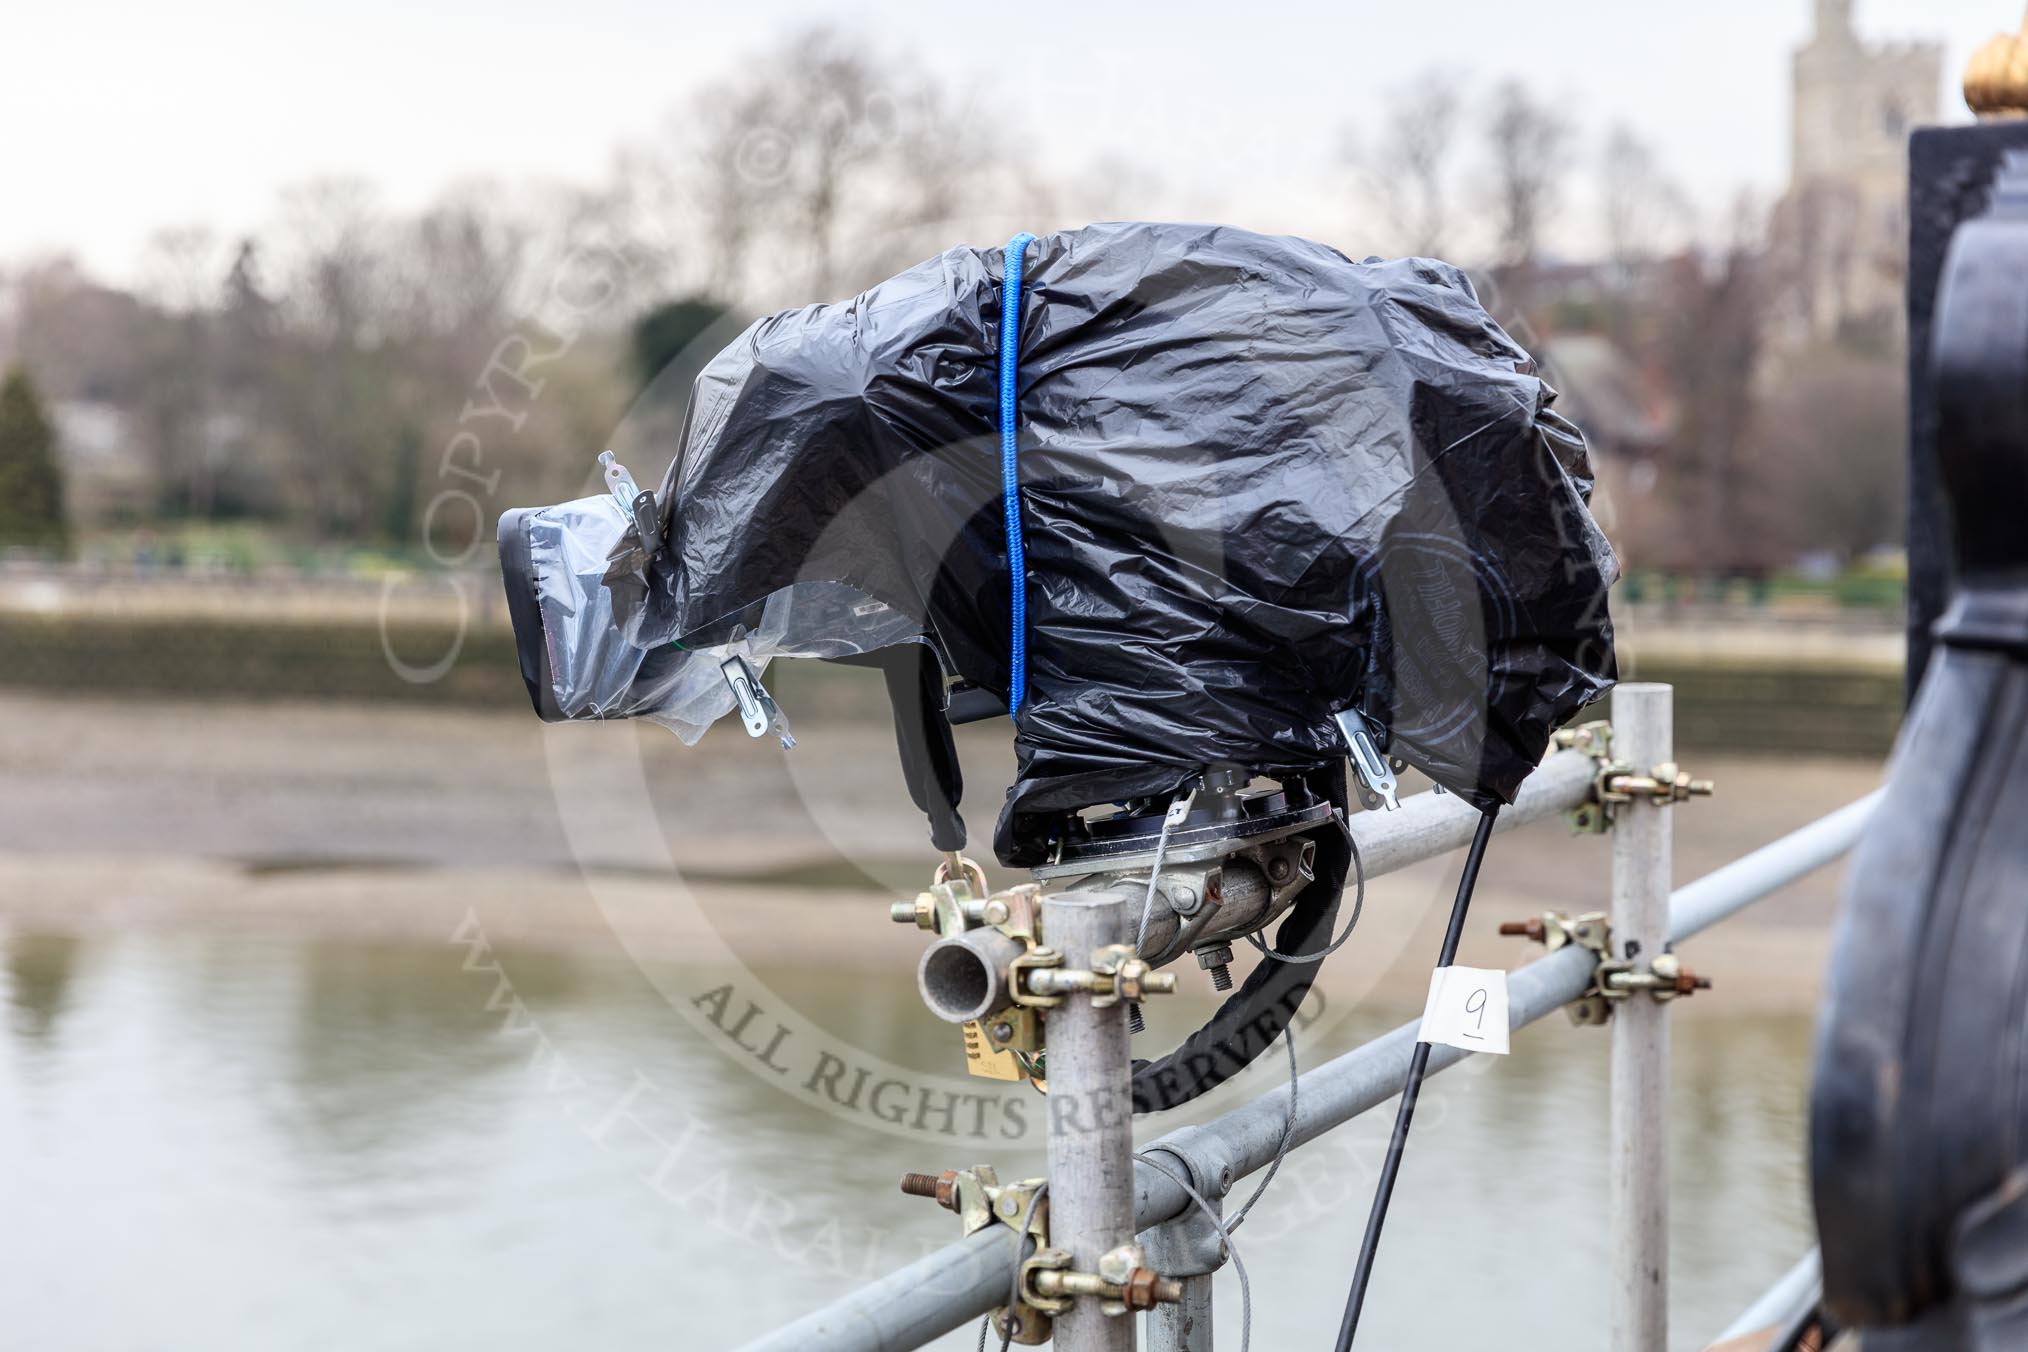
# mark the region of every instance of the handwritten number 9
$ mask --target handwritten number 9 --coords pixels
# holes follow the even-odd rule
[[[1488,998],[1488,990],[1482,987],[1474,990],[1465,1003],[1465,1012],[1477,1015],[1477,1021],[1476,1026],[1482,1029],[1484,1022],[1484,1013]]]

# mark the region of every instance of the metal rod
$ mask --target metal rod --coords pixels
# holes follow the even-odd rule
[[[1382,1232],[1428,1062],[1432,1044],[1418,1039],[1415,1043],[1390,1142],[1382,1166],[1337,1339],[1337,1352],[1347,1352],[1352,1344],[1369,1284]],[[1460,878],[1437,965],[1439,969],[1454,963],[1469,905],[1497,815],[1496,807],[1480,817]]]
[[[1668,1204],[1667,1107],[1669,1037],[1666,1005],[1638,994],[1618,1002],[1610,1026],[1608,1249],[1611,1264],[1608,1297],[1609,1347],[1667,1348],[1667,1226]],[[1612,825],[1611,925],[1614,956],[1644,968],[1669,942],[1673,810],[1637,796],[1619,808]],[[1667,684],[1623,683],[1612,692],[1612,756],[1633,766],[1635,775],[1673,759],[1673,690]]]
[[[1097,1273],[1102,1256],[1134,1240],[1131,1060],[1125,1001],[1098,1007],[1089,992],[1073,992],[1044,1016],[1049,1078],[1047,1142],[1051,1247],[1069,1252],[1075,1272]],[[1078,968],[1090,968],[1096,950],[1130,940],[1132,932],[1127,898],[1115,893],[1087,892],[1043,897],[1042,934],[1047,943]],[[1053,1346],[1060,1352],[1133,1352],[1136,1322],[1130,1316],[1105,1314],[1098,1299],[1080,1296],[1055,1320]]]
[[[748,1352],[798,1352],[818,1346],[832,1352],[906,1352],[983,1315],[1004,1301],[1012,1273],[1009,1237],[993,1227],[938,1250],[748,1345]],[[1672,897],[1672,935],[1679,942],[1840,857],[1853,846],[1883,795],[1878,790],[1687,885]],[[1394,1097],[1402,1086],[1419,1025],[1411,1021],[1303,1075],[1291,1149],[1299,1147]],[[1267,1166],[1276,1153],[1289,1114],[1286,1085],[1207,1122],[1170,1133],[1146,1148],[1167,1151],[1211,1192],[1223,1193],[1245,1175]],[[1588,952],[1570,945],[1509,974],[1510,1028],[1520,1029],[1564,1007],[1588,986],[1594,961]],[[1152,1167],[1135,1167],[1135,1222],[1142,1230],[1172,1220],[1192,1205],[1183,1189]],[[1435,1075],[1465,1057],[1462,1051],[1440,1046],[1432,1051],[1426,1073]]]
[[[1367,881],[1469,845],[1483,814],[1454,794],[1426,792],[1402,797],[1400,811],[1353,813],[1349,823]],[[1597,763],[1581,751],[1567,750],[1553,753],[1526,779],[1514,803],[1503,808],[1493,831],[1500,833],[1571,810],[1586,800]]]

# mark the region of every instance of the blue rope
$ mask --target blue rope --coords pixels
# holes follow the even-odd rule
[[[1024,252],[1036,237],[1023,231],[1009,240],[1004,252],[999,358],[1003,507],[1010,590],[1010,654],[1009,715],[1015,715],[1024,701],[1026,682],[1026,568],[1020,509],[1016,429],[1017,382]]]

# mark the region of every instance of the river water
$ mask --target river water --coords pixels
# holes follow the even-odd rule
[[[672,1352],[729,1347],[956,1234],[952,1216],[894,1190],[900,1172],[991,1160],[1005,1177],[1040,1171],[1035,1155],[958,1150],[865,1128],[787,1096],[675,1013],[644,973],[618,960],[506,955],[497,974],[458,944],[385,946],[157,934],[85,939],[16,933],[3,939],[6,1023],[0,1055],[0,1309],[10,1346],[52,1349],[654,1348]],[[1517,1036],[1511,1058],[1479,1058],[1430,1082],[1395,1201],[1361,1345],[1373,1349],[1602,1348],[1606,1288],[1605,1038],[1552,1020]],[[1676,1024],[1672,1270],[1676,1347],[1701,1347],[1809,1245],[1802,1145],[1808,1020],[1687,1017]],[[1254,1286],[1253,1346],[1273,1352],[1327,1345],[1336,1325],[1390,1112],[1294,1156],[1239,1236]],[[906,983],[776,970],[766,977],[807,1013],[915,1065],[952,1064],[949,1031],[925,1017]],[[1402,1011],[1351,1011],[1301,1045],[1309,1064],[1399,1020]],[[1239,1292],[1230,1270],[1219,1280],[1221,1347],[1238,1348]],[[1278,1055],[1218,1101],[1261,1091],[1285,1070]],[[971,1347],[971,1328],[937,1345]]]

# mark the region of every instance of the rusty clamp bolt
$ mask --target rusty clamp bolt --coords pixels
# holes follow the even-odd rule
[[[1128,945],[1108,945],[1093,952],[1091,969],[1033,966],[1026,968],[1026,993],[1055,1003],[1063,994],[1090,993],[1094,1007],[1104,1008],[1116,1005],[1123,999],[1136,1004],[1148,995],[1173,993],[1177,987],[1175,974],[1157,972]]]
[[[958,1210],[958,1197],[957,1193],[958,1173],[954,1170],[947,1170],[937,1175],[912,1172],[904,1174],[900,1182],[900,1191],[906,1195],[930,1198],[943,1208],[954,1211]]]
[[[1587,799],[1567,814],[1575,832],[1597,834],[1609,830],[1617,807],[1640,800],[1663,806],[1713,794],[1716,786],[1710,779],[1694,779],[1674,761],[1664,762],[1646,770],[1612,757],[1612,729],[1608,722],[1596,721],[1558,730],[1552,737],[1557,747],[1582,753],[1596,764]]]
[[[1184,1298],[1182,1281],[1164,1277],[1144,1265],[1140,1248],[1131,1244],[1108,1252],[1100,1258],[1097,1273],[1071,1270],[1069,1255],[1059,1250],[1041,1250],[1022,1266],[1024,1300],[1052,1313],[1063,1313],[1076,1296],[1099,1298],[1106,1313],[1116,1315],[1150,1310],[1159,1304],[1177,1304]]]
[[[1503,936],[1520,937],[1543,944],[1550,952],[1572,943],[1605,957],[1610,950],[1610,932],[1605,912],[1588,912],[1573,916],[1557,911],[1546,911],[1522,921],[1501,922],[1498,932]]]
[[[890,907],[890,919],[899,924],[910,924],[924,930],[934,929],[935,900],[930,893],[924,892],[912,900],[895,901]]]
[[[1149,995],[1174,993],[1177,987],[1177,979],[1173,973],[1157,973],[1149,962],[1126,948],[1124,954],[1118,958],[1112,973],[1115,995],[1137,1004]]]
[[[1647,991],[1658,1003],[1689,996],[1697,990],[1711,988],[1712,980],[1682,965],[1674,953],[1666,952],[1654,958],[1645,972],[1623,967],[1603,974],[1600,984],[1600,993],[1610,999],[1623,999],[1638,991]]]
[[[1542,942],[1550,951],[1572,944],[1594,953],[1598,959],[1590,986],[1565,1008],[1575,1024],[1600,1025],[1610,1018],[1612,1005],[1645,990],[1659,1003],[1685,996],[1712,986],[1711,980],[1683,966],[1673,952],[1662,952],[1642,971],[1630,960],[1614,958],[1609,920],[1602,911],[1572,916],[1551,910],[1525,920],[1500,923],[1499,934]]]
[[[1158,1304],[1177,1304],[1183,1300],[1183,1286],[1180,1280],[1162,1277],[1147,1267],[1135,1267],[1121,1287],[1121,1300],[1129,1312],[1152,1310]]]
[[[1675,762],[1662,762],[1645,774],[1631,773],[1631,767],[1609,764],[1604,775],[1602,799],[1609,802],[1626,802],[1643,798],[1659,806],[1686,801],[1692,797],[1708,797],[1715,792],[1714,780],[1694,779]]]

